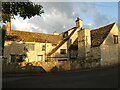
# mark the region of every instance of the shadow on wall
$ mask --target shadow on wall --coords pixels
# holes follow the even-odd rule
[[[28,50],[26,46],[26,44],[18,42],[15,40],[17,37],[10,37],[9,35],[8,39],[14,39],[12,42],[8,41],[10,42],[6,41],[6,44],[4,50],[4,58],[2,60],[2,73],[30,73],[37,72],[35,73],[44,72],[46,71],[40,66],[33,66],[32,63],[28,63],[24,61],[27,59],[27,54]],[[8,59],[10,58],[11,60]],[[23,65],[24,64],[26,65]]]
[[[41,73],[46,72],[41,66],[34,66],[30,63],[27,64],[27,65],[21,68],[24,72],[35,73],[40,73],[43,72]]]
[[[10,73],[40,73],[47,72],[40,66],[34,66],[30,63],[26,63],[26,65],[24,66],[21,65],[21,63],[13,63],[9,64],[3,64],[3,66],[2,70],[3,68],[2,72],[3,74]]]
[[[4,47],[4,55],[3,62],[7,62],[6,63],[10,62],[14,63],[15,62],[21,62],[25,61],[25,60],[27,57],[27,53],[28,51],[26,47],[26,44],[18,42],[19,41],[6,41],[6,45]],[[13,38],[13,37],[9,37],[9,38]],[[14,38],[18,38],[16,37],[14,37]]]
[[[70,66],[70,62],[72,61],[57,61],[56,65],[52,68],[51,68],[50,72],[61,72],[70,71],[71,70]]]

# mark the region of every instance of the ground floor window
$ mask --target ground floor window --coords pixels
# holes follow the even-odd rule
[[[24,61],[23,57],[24,59],[24,55],[11,55],[11,62],[23,62]]]
[[[43,61],[43,55],[38,55],[37,57],[37,61]]]

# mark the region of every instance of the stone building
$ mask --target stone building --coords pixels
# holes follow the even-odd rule
[[[59,43],[60,40],[62,40],[62,37],[58,35],[54,35],[39,33],[28,32],[13,30],[11,30],[9,36],[8,34],[5,41],[4,56],[8,61],[6,62],[18,62],[16,61],[20,62],[24,60],[27,62],[40,61],[45,61],[46,57],[46,54]]]
[[[116,23],[113,23],[99,28],[98,29],[90,30],[86,28],[81,28],[78,32],[78,37],[75,41],[70,47],[71,48],[69,48],[72,54],[70,55],[73,55],[74,53],[74,56],[71,56],[79,60],[83,60],[85,61],[86,60],[90,61],[91,59],[93,63],[95,61],[97,63],[98,63],[103,66],[104,65],[109,65],[118,63],[118,57],[119,55],[118,48],[120,48],[120,39],[119,34],[120,32]]]
[[[120,46],[119,41],[120,43],[120,38],[118,34],[120,32],[116,23],[114,23],[101,27],[97,29],[91,30],[87,28],[83,28],[82,26],[82,22],[84,22],[78,17],[76,21],[76,26],[66,31],[59,34],[56,32],[53,33],[55,34],[45,34],[41,33],[27,32],[14,30],[8,31],[10,32],[9,35],[7,35],[5,43],[4,56],[8,61],[6,62],[16,62],[16,60],[21,61],[25,60],[26,62],[41,61],[51,61],[55,60],[59,61],[74,60],[83,60],[83,61],[87,60],[89,61],[90,60],[95,61],[96,59],[98,63],[102,65],[117,63],[118,61],[118,54],[119,54],[118,50],[118,46]]]

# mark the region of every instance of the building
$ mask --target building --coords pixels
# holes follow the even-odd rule
[[[76,27],[74,27],[60,34],[59,34],[56,32],[53,33],[55,34],[45,34],[41,33],[27,32],[14,30],[8,31],[10,32],[7,36],[5,42],[4,57],[6,58],[7,62],[19,62],[23,61],[23,60],[27,62],[40,61],[51,61],[55,60],[59,61],[70,60],[75,60],[88,61],[90,60],[98,62],[98,63],[103,65],[106,64],[110,64],[117,63],[118,61],[118,46],[120,46],[119,41],[120,43],[120,38],[118,34],[120,32],[116,23],[114,23],[101,27],[97,29],[91,30],[82,27],[82,23],[83,21],[78,17],[76,21]]]

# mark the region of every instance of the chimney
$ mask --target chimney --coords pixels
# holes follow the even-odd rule
[[[59,33],[55,31],[54,33],[53,31],[53,35],[59,35]]]
[[[82,21],[79,16],[78,18],[77,16],[76,25],[77,28],[82,28]]]
[[[7,25],[7,29],[6,27],[7,34],[10,34],[11,28],[11,22],[8,22]]]

